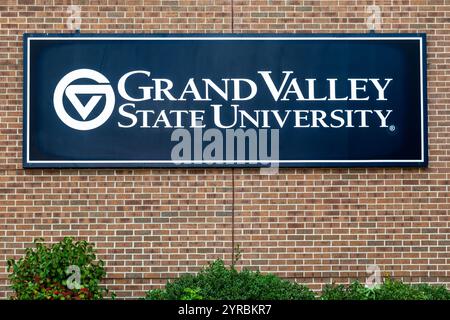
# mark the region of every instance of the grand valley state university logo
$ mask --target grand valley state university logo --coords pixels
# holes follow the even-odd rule
[[[180,86],[168,78],[153,78],[149,70],[132,70],[123,75],[117,83],[118,94],[127,102],[117,107],[118,117],[117,126],[121,128],[166,129],[190,129],[210,127],[220,129],[230,129],[234,128],[279,129],[290,127],[295,129],[318,128],[389,128],[393,132],[396,126],[390,126],[393,110],[390,100],[393,92],[388,90],[392,86],[393,78],[343,78],[331,77],[324,79],[298,77],[294,71],[285,70],[277,74],[269,70],[260,70],[255,73],[256,78],[228,78],[215,79],[191,77]],[[64,76],[56,86],[53,97],[55,112],[65,124],[73,129],[86,131],[99,127],[109,119],[115,109],[115,94],[109,80],[99,72],[89,69],[77,69]],[[263,91],[267,91],[277,107],[265,109],[250,104]],[[103,109],[94,119],[87,120],[89,116],[101,100],[102,96],[106,97]],[[68,112],[64,103],[68,99],[82,120],[73,118]],[[164,108],[164,101],[180,104],[183,108]],[[78,95],[91,95],[84,106]],[[89,84],[73,83],[81,79],[91,79]],[[135,81],[131,89],[129,81],[132,77]],[[316,103],[315,108],[310,103]],[[344,101],[349,105],[342,105]]]
[[[59,118],[68,126],[74,129],[84,131],[94,129],[105,123],[109,118],[114,110],[115,102],[114,92],[107,78],[99,72],[89,69],[78,69],[69,73],[62,78],[57,85],[54,92],[53,101],[55,110]],[[64,95],[65,95],[83,120],[77,120],[69,115],[64,104]],[[86,120],[100,101],[103,95],[105,96],[105,104],[103,109],[98,116],[90,120]],[[80,79],[91,79],[98,84],[71,84],[75,81]],[[84,106],[80,100],[78,95],[92,95]]]

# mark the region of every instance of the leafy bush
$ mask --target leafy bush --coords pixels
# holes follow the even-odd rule
[[[379,300],[450,300],[450,293],[445,286],[435,286],[427,284],[423,284],[415,285],[405,284],[400,281],[386,279],[384,283],[380,287],[375,290],[376,294],[376,298]]]
[[[96,256],[92,245],[85,241],[81,241],[73,242],[72,238],[65,238],[59,243],[47,247],[39,238],[35,243],[35,248],[30,248],[26,249],[25,256],[17,261],[13,259],[8,259],[8,272],[13,271],[9,276],[15,294],[14,299],[27,300],[43,299],[52,300],[66,300],[73,299],[77,300],[94,299],[101,299],[108,293],[107,289],[100,286],[100,281],[105,275],[104,262],[100,260],[96,262]],[[79,270],[79,279],[72,273],[71,268],[75,268],[75,272]]]
[[[145,298],[151,300],[245,300],[287,300],[291,299],[304,300],[311,300],[316,298],[313,292],[305,286],[285,280],[271,274],[264,275],[257,271],[244,270],[240,272],[233,267],[227,268],[221,260],[217,260],[196,274],[183,275],[179,278],[167,283],[165,288],[147,291]],[[386,278],[384,283],[369,289],[363,284],[357,281],[347,285],[329,285],[325,286],[319,298],[323,300],[450,300],[450,291],[443,285],[416,284],[410,285],[397,280]]]
[[[356,281],[347,286],[343,285],[326,285],[322,292],[321,299],[324,300],[371,300],[373,297],[373,289],[366,288],[365,286],[357,281]]]
[[[387,278],[381,285],[370,288],[365,287],[364,285],[356,281],[347,286],[341,285],[328,285],[323,289],[321,297],[322,300],[450,300],[450,292],[444,285],[434,286],[427,284],[412,285],[403,283],[402,281],[394,280]]]
[[[204,299],[209,300],[288,300],[292,299],[301,300],[310,300],[315,299],[314,293],[307,287],[296,283],[281,279],[273,274],[268,274],[264,275],[257,271],[244,270],[240,272],[233,267],[227,268],[222,260],[216,260],[210,264],[196,275],[184,275],[172,282],[167,283],[165,289],[149,290],[146,295],[146,299],[153,300],[200,300]]]

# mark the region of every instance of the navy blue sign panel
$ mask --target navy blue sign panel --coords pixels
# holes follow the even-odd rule
[[[426,47],[424,34],[279,35],[153,35],[25,34],[24,39],[24,110],[23,165],[27,168],[62,167],[188,167],[269,166],[292,167],[427,166],[426,89]]]

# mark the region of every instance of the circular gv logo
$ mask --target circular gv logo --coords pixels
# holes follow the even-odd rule
[[[60,80],[55,89],[53,98],[54,108],[59,118],[68,126],[74,129],[86,131],[99,127],[108,120],[114,110],[115,102],[114,92],[107,78],[97,71],[89,69],[78,69],[67,74]],[[73,118],[68,114],[64,105],[64,94],[80,116],[82,120],[78,120]],[[102,111],[94,119],[86,120],[102,98],[105,95],[105,104]],[[98,84],[71,84],[78,79],[91,79]],[[81,103],[78,95],[91,95],[86,104]]]

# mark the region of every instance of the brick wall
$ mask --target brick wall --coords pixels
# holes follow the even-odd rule
[[[391,0],[357,1],[268,0],[234,1],[233,9],[229,0],[0,0],[0,167],[0,299],[10,295],[5,262],[7,258],[20,256],[36,237],[43,237],[48,241],[59,241],[64,235],[93,241],[107,264],[109,285],[121,297],[140,297],[144,291],[184,272],[195,271],[206,262],[219,257],[230,263],[232,248],[232,228],[235,234],[234,241],[243,250],[240,265],[254,267],[320,288],[323,283],[342,282],[357,278],[364,280],[367,265],[376,264],[385,272],[408,281],[436,282],[450,284],[450,228],[449,224],[450,130],[450,0]],[[380,5],[382,21],[379,32],[426,32],[428,37],[429,167],[424,169],[378,168],[340,169],[281,169],[279,174],[266,175],[255,169],[235,169],[235,212],[232,218],[232,169],[188,170],[184,169],[94,170],[22,170],[22,33],[27,32],[66,32],[67,7],[71,4],[80,5],[82,12],[81,32],[176,33],[230,33],[286,32],[290,33],[367,32],[367,7],[373,4]]]

